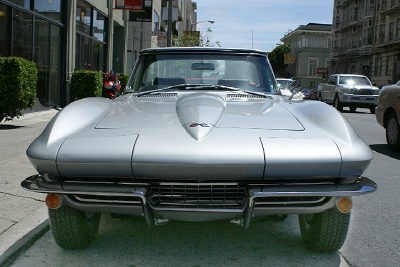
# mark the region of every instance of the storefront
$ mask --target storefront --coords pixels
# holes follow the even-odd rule
[[[80,69],[88,69],[105,71],[107,66],[109,31],[108,12],[109,14],[108,1],[94,1],[72,0],[68,1],[56,0],[0,0],[0,57],[12,56],[21,57],[35,62],[38,69],[37,100],[33,110],[50,108],[63,107],[70,102],[68,95],[68,81],[73,70]]]

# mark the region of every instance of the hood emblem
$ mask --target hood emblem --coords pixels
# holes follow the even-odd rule
[[[191,127],[195,127],[199,126],[204,127],[208,127],[210,126],[206,123],[192,123],[188,126]]]

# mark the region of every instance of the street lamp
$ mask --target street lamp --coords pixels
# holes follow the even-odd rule
[[[213,24],[216,22],[212,20],[207,20],[209,21],[201,21],[196,23],[192,23],[191,26],[191,32],[193,32],[193,25],[197,25],[197,24],[205,22],[209,22],[209,23]]]

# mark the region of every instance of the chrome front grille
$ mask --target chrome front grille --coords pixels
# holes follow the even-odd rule
[[[152,204],[158,207],[183,207],[185,206],[193,208],[195,207],[200,208],[210,208],[214,207],[219,208],[227,207],[234,208],[242,208],[246,203],[247,195],[246,186],[235,183],[229,184],[203,183],[159,183],[150,185],[151,188],[149,197]]]
[[[356,95],[373,95],[373,90],[369,89],[357,89],[359,90],[354,90],[353,94]]]

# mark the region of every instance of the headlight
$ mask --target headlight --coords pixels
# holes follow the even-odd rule
[[[380,91],[379,89],[374,89],[373,92],[374,95],[379,95]]]
[[[354,90],[354,88],[342,88],[342,91],[343,93],[352,94]]]

